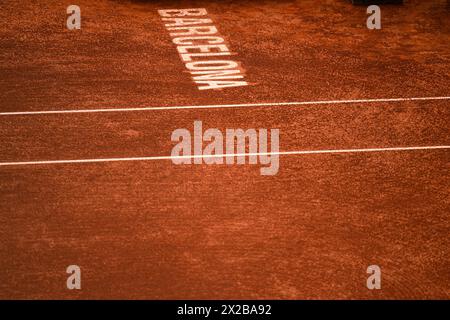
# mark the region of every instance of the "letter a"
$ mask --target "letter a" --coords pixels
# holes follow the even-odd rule
[[[171,137],[171,141],[175,142],[178,141],[180,142],[174,146],[171,153],[171,158],[173,163],[178,165],[179,164],[191,164],[191,136],[190,132],[186,129],[177,129],[173,131]]]
[[[367,14],[372,14],[367,18],[367,22],[366,24],[368,29],[372,30],[373,29],[381,29],[381,11],[379,6],[375,5],[372,5],[367,8]]]
[[[66,24],[68,29],[71,30],[77,29],[81,29],[81,11],[79,6],[75,5],[71,5],[67,7],[67,14],[71,14],[70,15],[67,19],[67,23]]]
[[[67,267],[66,271],[68,274],[72,274],[68,277],[66,285],[69,290],[77,289],[81,289],[81,271],[79,266],[75,265],[71,265]]]
[[[366,272],[371,275],[368,277],[366,285],[367,285],[367,288],[371,290],[376,289],[381,289],[381,270],[379,266],[375,265],[372,265],[368,267]]]

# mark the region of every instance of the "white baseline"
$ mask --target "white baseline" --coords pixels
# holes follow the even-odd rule
[[[138,157],[116,158],[81,159],[65,160],[52,160],[34,161],[12,162],[0,162],[0,166],[15,166],[38,165],[67,164],[92,163],[111,162],[140,161],[154,161],[161,160],[205,158],[229,157],[246,156],[259,156],[282,155],[304,155],[327,154],[358,153],[379,152],[410,151],[446,149],[450,149],[450,145],[440,145],[438,146],[427,146],[405,147],[372,148],[360,149],[345,149],[323,150],[285,151],[277,152],[255,153],[218,154],[216,155],[201,155],[179,156],[158,156]]]

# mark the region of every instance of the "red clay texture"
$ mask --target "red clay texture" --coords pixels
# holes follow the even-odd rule
[[[297,105],[275,105],[269,103],[360,99],[379,99],[450,96],[450,10],[446,0],[406,1],[404,5],[381,5],[382,29],[368,31],[366,7],[351,5],[350,1],[147,1],[79,0],[82,22],[80,31],[66,29],[67,1],[0,1],[0,163],[34,161],[169,156],[175,144],[170,136],[178,128],[193,130],[194,120],[202,121],[204,128],[280,129],[280,151],[327,150],[435,146],[450,146],[450,99]],[[0,299],[450,299],[449,233],[450,229],[450,149],[427,150],[295,155],[281,155],[278,174],[270,176],[260,175],[260,164],[226,165],[175,165],[170,159],[145,161],[19,165],[0,166]],[[176,8],[205,8],[233,55],[226,58],[238,62],[248,85],[218,90],[198,90],[157,10]],[[32,114],[20,115],[13,112],[246,104],[268,103],[264,106],[79,113]],[[82,290],[68,290],[66,267],[78,264],[82,273]],[[381,266],[382,289],[368,290],[366,268],[371,265]]]

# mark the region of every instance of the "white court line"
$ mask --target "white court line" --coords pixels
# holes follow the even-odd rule
[[[111,112],[151,111],[160,110],[198,109],[205,109],[228,108],[251,107],[274,106],[291,106],[312,105],[335,104],[373,103],[380,102],[392,102],[415,101],[444,100],[450,100],[450,96],[440,96],[438,97],[422,97],[400,98],[363,99],[345,100],[333,100],[311,101],[289,102],[267,103],[257,103],[235,104],[202,105],[182,106],[170,106],[152,107],[130,108],[114,108],[92,109],[55,110],[39,111],[28,111],[6,112],[1,112],[0,116],[29,115],[58,114],[90,113]]]
[[[165,160],[184,159],[207,158],[214,158],[246,156],[262,156],[285,155],[300,155],[323,154],[355,153],[370,152],[403,151],[431,150],[442,149],[450,149],[450,145],[443,145],[439,146],[428,146],[406,147],[377,148],[357,149],[346,149],[324,150],[289,151],[258,153],[248,153],[226,154],[210,155],[172,156],[157,156],[139,157],[117,158],[82,159],[68,160],[53,160],[35,161],[13,162],[0,162],[0,166],[14,166],[37,165],[62,164],[92,163],[107,162],[139,161],[148,161]]]

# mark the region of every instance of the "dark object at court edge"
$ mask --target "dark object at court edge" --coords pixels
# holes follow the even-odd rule
[[[369,5],[386,4],[403,4],[403,0],[352,0],[350,1],[354,4],[361,5]]]

